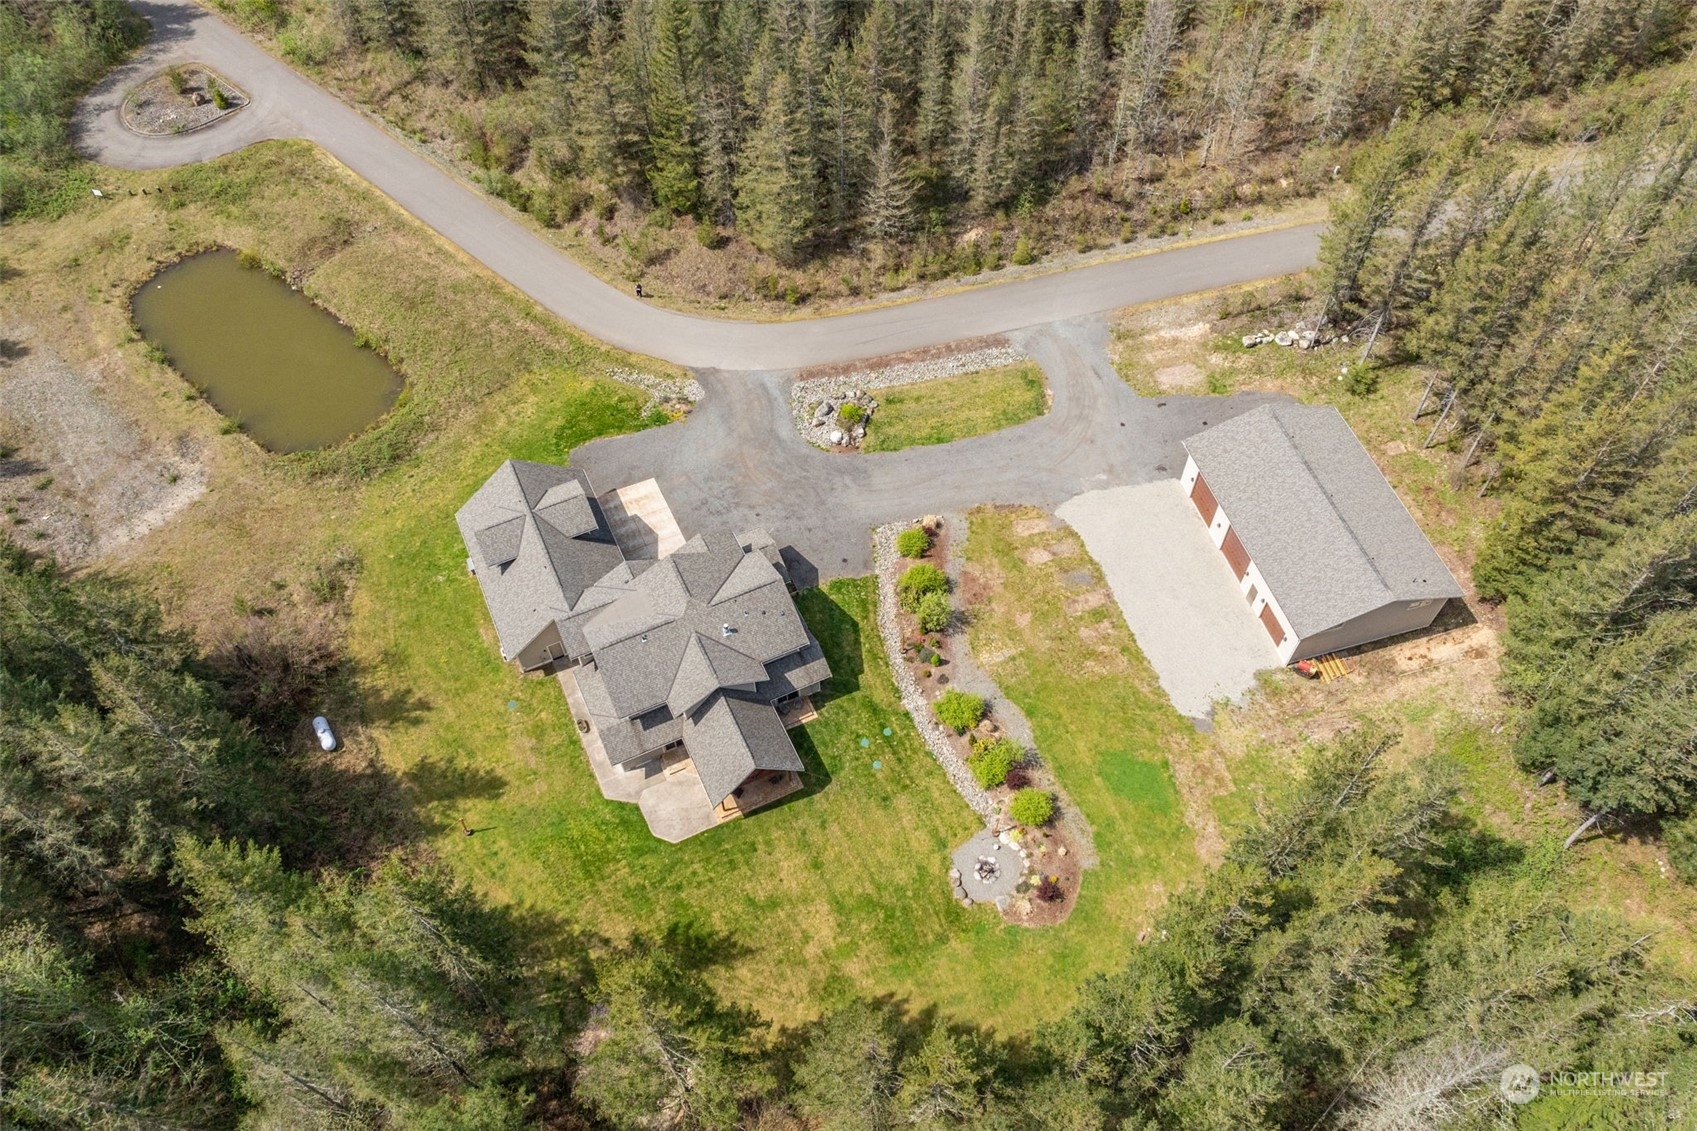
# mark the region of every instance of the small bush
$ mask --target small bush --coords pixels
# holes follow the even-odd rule
[[[1028,238],[1022,235],[1016,241],[1010,261],[1017,266],[1028,265],[1036,261],[1036,256]]]
[[[237,262],[242,268],[257,269],[263,266],[263,257],[254,249],[243,249],[237,252]]]
[[[991,740],[974,742],[974,752],[968,760],[968,765],[981,788],[993,788],[1005,783],[1017,762],[1024,756],[1018,745],[1005,737]]]
[[[1031,827],[1039,827],[1047,824],[1053,819],[1055,811],[1053,798],[1048,792],[1034,788],[1025,788],[1016,793],[1009,802],[1009,817],[1019,824]]]
[[[896,549],[901,556],[909,558],[921,558],[931,549],[932,543],[929,534],[921,527],[914,527],[902,531],[896,538]]]
[[[1697,885],[1697,814],[1680,820],[1663,824],[1664,841],[1667,849],[1670,866],[1677,878],[1688,884]]]
[[[1030,775],[1023,767],[1015,765],[1009,768],[1002,784],[1011,789],[1017,790],[1022,789],[1030,784]]]
[[[231,105],[230,98],[220,85],[214,83],[212,86],[212,100],[216,108],[221,111],[229,109]]]
[[[1380,377],[1378,367],[1370,365],[1356,365],[1348,368],[1345,384],[1349,394],[1359,397],[1369,396],[1377,390]]]
[[[940,632],[947,628],[953,613],[952,605],[947,595],[943,593],[929,593],[920,599],[916,612],[919,627],[926,632]]]
[[[837,419],[840,425],[846,428],[851,428],[862,421],[865,417],[865,409],[856,402],[848,402],[841,405],[837,411]]]
[[[1035,894],[1038,899],[1045,902],[1057,902],[1062,899],[1064,893],[1057,877],[1045,876],[1036,888]]]
[[[932,593],[947,593],[948,581],[942,570],[928,563],[921,563],[911,567],[902,574],[897,583],[898,599],[901,607],[909,611],[916,611],[922,597]]]
[[[722,244],[722,238],[717,227],[708,220],[704,219],[697,224],[695,233],[697,241],[702,247],[711,250],[717,250]]]
[[[940,722],[959,733],[963,733],[975,726],[983,717],[986,708],[983,699],[978,696],[956,690],[950,690],[942,695],[934,704],[934,710]]]
[[[187,77],[181,66],[174,65],[166,69],[166,78],[174,93],[181,95],[186,92],[188,85]]]

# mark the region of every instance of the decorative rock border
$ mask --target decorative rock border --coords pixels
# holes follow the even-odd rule
[[[703,398],[704,390],[694,378],[682,379],[663,377],[623,367],[615,367],[608,370],[608,376],[613,379],[640,388],[649,394],[650,399],[644,407],[644,413],[664,403],[681,403],[693,406]]]
[[[970,770],[955,751],[944,729],[933,717],[931,706],[909,670],[901,651],[901,636],[897,620],[896,571],[901,560],[895,549],[895,537],[908,523],[891,523],[873,530],[874,565],[878,587],[877,622],[887,659],[902,700],[928,750],[943,769],[948,779],[966,802],[988,825],[999,816],[999,806],[977,783]]]
[[[951,355],[893,364],[879,368],[794,381],[790,391],[790,408],[797,430],[810,444],[829,449],[841,446],[829,438],[836,427],[834,413],[820,420],[819,407],[828,401],[856,400],[863,404],[872,399],[866,394],[869,390],[939,379],[1014,364],[1027,358],[1024,353],[1011,345],[1003,344]]]
[[[127,130],[145,137],[167,137],[192,132],[212,126],[247,106],[250,100],[247,94],[206,65],[196,62],[184,62],[167,67],[149,76],[126,93],[120,106],[119,119]],[[186,84],[181,94],[173,88],[170,77],[174,69]],[[226,106],[219,108],[211,92],[215,88],[226,98]]]

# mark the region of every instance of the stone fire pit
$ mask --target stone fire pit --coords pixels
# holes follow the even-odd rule
[[[950,881],[956,899],[967,905],[980,902],[993,902],[1003,908],[1015,892],[1028,868],[1025,852],[1016,845],[985,830],[977,834],[956,849],[953,854]]]

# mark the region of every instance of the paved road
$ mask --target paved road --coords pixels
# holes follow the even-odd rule
[[[806,563],[796,579],[801,584],[870,572],[869,527],[934,512],[965,510],[980,503],[1026,503],[1051,508],[1085,491],[1178,476],[1185,460],[1179,441],[1205,427],[1275,398],[1265,396],[1141,398],[1114,372],[1103,351],[1107,332],[1098,319],[1017,333],[1014,340],[1042,365],[1054,396],[1051,410],[1039,419],[986,436],[892,453],[831,454],[809,446],[796,431],[788,408],[789,373],[700,373],[707,394],[695,412],[678,424],[594,442],[572,451],[572,464],[587,471],[598,490],[654,476],[686,534],[713,528],[770,529]]]
[[[94,161],[129,169],[163,168],[208,159],[268,138],[305,137],[322,147],[438,233],[544,307],[593,336],[614,345],[691,367],[731,370],[775,370],[863,358],[1090,315],[1137,303],[1294,272],[1315,262],[1318,225],[1247,235],[851,314],[781,323],[757,323],[703,318],[655,307],[606,284],[504,213],[503,208],[264,50],[190,0],[133,0],[154,27],[154,36],[134,61],[108,76],[84,102],[77,123],[78,144]],[[117,114],[123,92],[143,75],[167,63],[193,59],[209,64],[248,93],[253,102],[233,117],[205,130],[166,138],[144,138],[125,129]]]

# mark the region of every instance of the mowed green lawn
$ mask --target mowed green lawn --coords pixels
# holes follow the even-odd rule
[[[680,922],[723,937],[725,959],[713,973],[723,992],[784,1024],[802,1021],[852,994],[886,995],[1006,1032],[1022,1031],[1065,1010],[1084,976],[1115,964],[1129,942],[1112,931],[1128,909],[1107,907],[1129,855],[1115,852],[1105,872],[1092,874],[1086,910],[1063,929],[1035,931],[1003,925],[990,908],[962,909],[948,897],[947,853],[978,825],[924,749],[900,705],[877,639],[870,579],[846,580],[802,594],[801,609],[825,645],[835,673],[816,722],[795,733],[809,788],[780,805],[673,846],[652,838],[635,806],[603,800],[581,752],[568,708],[556,680],[521,676],[501,659],[451,515],[503,457],[561,461],[572,446],[595,435],[639,426],[640,395],[612,384],[542,372],[521,380],[465,434],[479,439],[374,483],[356,528],[365,565],[354,604],[353,648],[364,669],[370,723],[386,761],[405,776],[438,852],[484,890],[532,915],[536,933],[618,940]],[[1103,832],[1145,836],[1102,812]],[[466,839],[457,825],[461,815],[478,832]]]
[[[1047,410],[1047,393],[1041,369],[1032,361],[909,385],[888,387],[875,394],[879,404],[868,429],[862,449],[869,452],[892,451],[915,446],[933,445],[994,432],[1038,417]]]
[[[1172,708],[1112,599],[1108,599],[1099,569],[1070,529],[1015,534],[1022,519],[1039,527],[1048,516],[1030,508],[980,508],[972,511],[966,544],[969,633],[973,652],[1030,720],[1039,753],[1091,827],[1100,864],[1084,874],[1078,906],[1056,935],[1094,944],[1105,960],[1118,962],[1165,898],[1202,874],[1202,868],[1169,766],[1169,758],[1186,754],[1198,740],[1193,727]]]

